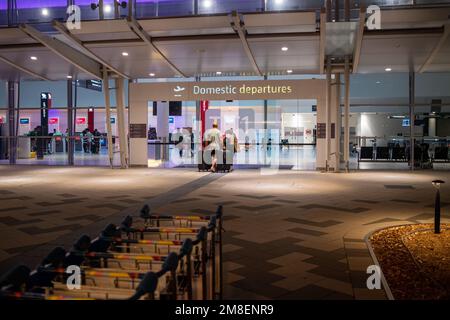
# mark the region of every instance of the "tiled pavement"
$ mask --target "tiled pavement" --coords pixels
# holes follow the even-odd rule
[[[0,166],[0,261],[0,271],[15,261],[34,263],[55,244],[63,244],[67,247],[82,233],[96,234],[108,221],[118,221],[125,213],[134,211],[145,202],[150,204],[155,213],[180,214],[211,214],[219,203],[225,206],[225,226],[224,244],[225,298],[286,299],[347,299],[386,298],[384,291],[368,291],[365,287],[367,276],[365,269],[373,263],[364,239],[369,232],[390,225],[430,221],[433,216],[434,191],[430,182],[437,177],[449,182],[450,172],[425,171],[412,174],[405,172],[362,172],[347,174],[326,174],[283,170],[274,175],[261,175],[258,170],[237,170],[229,174],[206,174],[187,169],[157,170],[153,169],[112,170],[96,168],[37,168]],[[450,193],[445,185],[441,193],[444,220],[449,221]]]

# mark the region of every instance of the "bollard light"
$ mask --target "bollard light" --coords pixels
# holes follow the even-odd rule
[[[433,180],[432,182],[433,188],[434,186],[436,190],[435,205],[435,215],[434,224],[435,234],[439,234],[440,232],[440,185],[446,183],[442,180]]]

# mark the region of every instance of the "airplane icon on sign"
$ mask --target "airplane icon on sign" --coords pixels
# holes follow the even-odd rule
[[[176,86],[178,87],[174,88],[174,91],[177,92],[181,92],[185,90],[185,88],[184,87]]]

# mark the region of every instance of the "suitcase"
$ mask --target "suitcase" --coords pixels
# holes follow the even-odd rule
[[[210,158],[210,154],[209,152],[205,154],[203,151],[199,151],[198,154],[198,170],[199,172],[204,171],[209,171],[211,168],[211,164],[209,164],[205,161],[205,158],[209,158],[211,160]],[[211,161],[209,161],[209,163],[211,163]]]
[[[218,156],[222,157],[217,159],[223,159],[221,164],[218,161],[217,167],[217,171],[220,172],[230,172],[232,168],[233,162],[233,154],[231,151],[227,150],[224,152],[220,152],[220,155]]]

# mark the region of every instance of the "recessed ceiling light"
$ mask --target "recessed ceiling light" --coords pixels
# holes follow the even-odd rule
[[[67,79],[72,79],[72,76],[71,75],[67,75]]]
[[[287,70],[287,73],[292,73],[294,71],[292,70]]]
[[[386,70],[384,71],[388,72],[392,71],[392,68],[388,67],[384,69]]]
[[[31,56],[30,59],[34,61],[38,60],[37,59],[37,57],[35,56]]]
[[[203,6],[206,8],[210,8],[212,5],[212,1],[210,0],[204,0],[203,2]]]
[[[122,52],[122,56],[128,56],[129,55],[128,52]]]
[[[221,75],[223,73],[221,71],[217,71],[216,74],[217,75]]]
[[[282,4],[283,4],[284,0],[275,0],[275,4],[279,5]]]
[[[43,8],[41,12],[42,15],[44,16],[48,16],[49,12],[47,8]]]
[[[155,75],[155,73],[149,73],[150,78],[151,77],[154,77]]]
[[[381,84],[381,81],[376,81],[376,84]]]
[[[288,51],[288,47],[282,47],[281,50],[284,51]]]
[[[109,13],[113,10],[112,9],[111,5],[108,4],[104,6],[104,11],[105,13]]]

